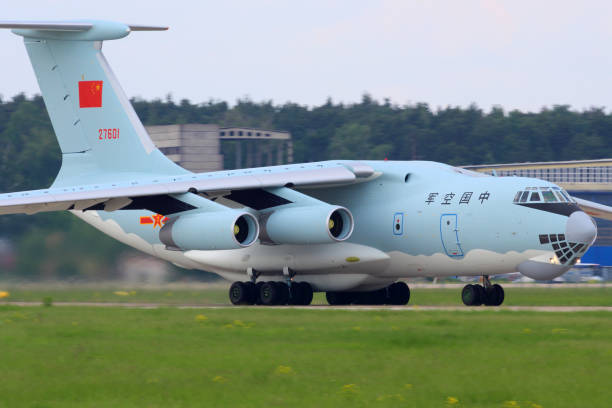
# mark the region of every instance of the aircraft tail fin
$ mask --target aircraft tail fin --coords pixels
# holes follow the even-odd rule
[[[0,22],[0,28],[11,28],[14,33],[23,37],[28,54],[36,75],[62,154],[62,166],[53,186],[101,182],[112,180],[120,181],[123,176],[132,178],[136,175],[166,175],[189,173],[164,156],[154,145],[101,51],[102,41],[123,38],[133,31],[155,31],[168,29],[166,27],[131,25],[106,21],[72,21],[68,22]]]

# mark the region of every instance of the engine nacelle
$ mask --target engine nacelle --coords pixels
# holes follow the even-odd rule
[[[263,241],[267,241],[279,244],[320,244],[343,241],[351,236],[354,226],[352,214],[346,208],[328,205],[309,205],[305,206],[292,206],[276,210],[262,217],[262,231],[260,237]]]
[[[159,233],[160,240],[169,248],[184,250],[212,250],[235,249],[249,246],[257,240],[259,233],[259,225],[256,218],[251,214],[243,211],[233,210],[226,211],[215,211],[183,215],[173,218],[162,227]]]

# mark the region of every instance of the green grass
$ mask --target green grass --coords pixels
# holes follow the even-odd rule
[[[453,312],[341,311],[249,308],[188,310],[165,308],[149,310],[112,308],[45,307],[25,308],[0,305],[0,407],[335,407],[556,407],[610,407],[612,395],[608,383],[612,376],[611,313],[552,313],[489,311],[475,313],[467,311]]]
[[[4,301],[33,301],[38,302],[49,296],[54,302],[110,302],[141,303],[152,302],[170,305],[181,304],[209,305],[214,304],[229,304],[227,288],[213,286],[208,288],[189,289],[185,288],[173,289],[123,289],[68,287],[56,287],[31,289],[26,287],[0,288],[0,290],[9,290],[10,296]],[[550,288],[514,287],[505,284],[506,298],[504,305],[511,306],[536,305],[573,306],[577,305],[590,306],[612,306],[612,287],[601,286],[569,288]],[[412,288],[410,305],[461,305],[460,292],[462,288],[427,289],[422,288]],[[324,293],[317,293],[313,301],[314,304],[326,304]]]

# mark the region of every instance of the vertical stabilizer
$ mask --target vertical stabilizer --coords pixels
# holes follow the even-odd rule
[[[24,41],[62,152],[62,165],[54,186],[114,180],[141,175],[188,173],[164,156],[154,145],[101,51],[103,41],[125,37],[132,31],[141,31],[165,29],[161,27],[141,26],[130,26],[120,23],[100,21],[40,23],[32,22],[0,23],[0,28],[13,28],[13,32],[24,37]]]

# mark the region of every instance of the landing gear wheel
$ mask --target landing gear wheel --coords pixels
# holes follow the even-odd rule
[[[463,303],[467,306],[478,306],[482,304],[481,297],[481,293],[484,292],[484,288],[479,285],[467,284],[462,290],[461,296]]]
[[[301,305],[303,301],[303,289],[299,282],[291,282],[291,286],[289,288],[290,296],[289,301],[289,305]]]
[[[229,297],[232,304],[237,305],[249,304],[251,298],[251,294],[250,287],[246,284],[242,282],[235,282],[230,286],[229,293]]]
[[[371,305],[384,305],[387,301],[387,292],[386,288],[377,290],[363,293],[365,302],[362,304]]]
[[[475,306],[479,306],[485,303],[486,297],[486,290],[482,285],[478,284],[476,285],[474,285],[477,289],[479,295],[478,300],[476,304],[473,305]]]
[[[495,284],[486,289],[485,305],[490,306],[498,306],[502,304],[505,298],[505,294],[503,288],[499,284]]]
[[[276,284],[276,282],[265,282],[261,284],[259,292],[259,300],[262,305],[268,306],[277,304],[279,297],[279,289]]]
[[[294,305],[308,305],[312,302],[313,294],[313,290],[310,284],[306,282],[292,282],[291,285],[290,292],[291,296],[289,300],[289,304]]]
[[[296,283],[301,287],[302,296],[302,301],[301,305],[309,305],[312,303],[313,297],[313,289],[311,285],[309,283],[305,282],[300,282]]]
[[[347,305],[352,303],[353,297],[351,293],[345,292],[326,292],[326,298],[329,305]]]
[[[260,281],[255,284],[254,291],[254,295],[253,293],[254,299],[254,303],[257,305],[262,305],[261,297],[260,292],[261,294],[261,287],[265,282]]]
[[[289,288],[287,284],[283,282],[274,282],[277,288],[278,292],[278,296],[275,304],[278,305],[284,305],[288,304],[289,299],[290,295],[289,292]]]
[[[247,304],[251,305],[255,304],[258,297],[258,294],[256,290],[257,289],[256,284],[250,281],[244,283],[245,286],[247,290],[247,296],[248,294],[247,300]]]
[[[387,303],[393,305],[404,305],[408,304],[410,297],[410,291],[408,285],[404,282],[395,282],[389,286],[387,291],[388,295]]]

